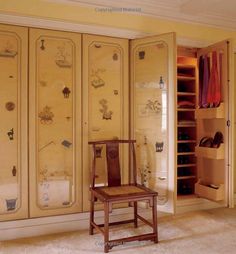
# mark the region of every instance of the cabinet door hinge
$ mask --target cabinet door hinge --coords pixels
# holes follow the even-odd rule
[[[231,123],[230,120],[227,120],[227,125],[229,128]]]

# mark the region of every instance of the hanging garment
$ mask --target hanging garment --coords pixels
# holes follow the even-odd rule
[[[202,106],[202,99],[203,85],[204,69],[204,59],[202,55],[201,55],[199,59],[199,99],[198,104],[201,109]]]
[[[209,104],[207,100],[208,91],[209,79],[209,71],[210,67],[209,58],[206,54],[204,57],[203,75],[202,94],[202,104],[201,106],[205,108],[208,107]]]
[[[221,96],[221,91],[219,75],[218,71],[217,62],[217,53],[218,52],[214,51],[212,53],[212,66],[210,76],[209,84],[207,94],[207,100],[208,104],[212,107],[216,107],[220,104]]]

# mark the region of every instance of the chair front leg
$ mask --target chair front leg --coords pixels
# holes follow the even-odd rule
[[[90,221],[89,234],[92,235],[94,234],[94,226],[91,224],[94,223],[94,204],[95,200],[93,192],[91,190],[91,194],[90,207]]]
[[[137,201],[134,201],[134,227],[137,228],[138,226],[138,220],[137,216],[138,212],[137,205]]]
[[[104,252],[107,253],[108,253],[110,248],[109,243],[109,204],[110,203],[106,202],[104,204]]]
[[[157,215],[157,198],[155,195],[153,198],[153,204],[152,208],[153,216],[153,232],[155,235],[154,242],[157,243],[158,243],[158,230]]]

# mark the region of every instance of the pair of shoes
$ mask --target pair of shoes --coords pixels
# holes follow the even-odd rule
[[[223,134],[220,132],[216,132],[215,136],[213,137],[215,138],[209,137],[203,137],[200,142],[199,146],[204,147],[219,148],[220,144],[223,143]]]

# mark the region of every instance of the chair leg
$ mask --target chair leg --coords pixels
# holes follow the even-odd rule
[[[110,248],[109,243],[109,204],[110,203],[106,202],[104,204],[104,252],[107,253],[108,253]]]
[[[137,212],[138,214],[137,207],[137,201],[134,201],[134,227],[137,228],[138,227],[138,223]]]
[[[157,215],[157,198],[155,195],[153,198],[153,205],[152,209],[153,215],[153,232],[155,235],[154,242],[157,243],[158,243],[158,230]]]
[[[90,221],[89,234],[92,235],[93,235],[94,231],[94,226],[92,225],[92,221],[94,224],[94,196],[91,190],[91,194],[90,207]]]

